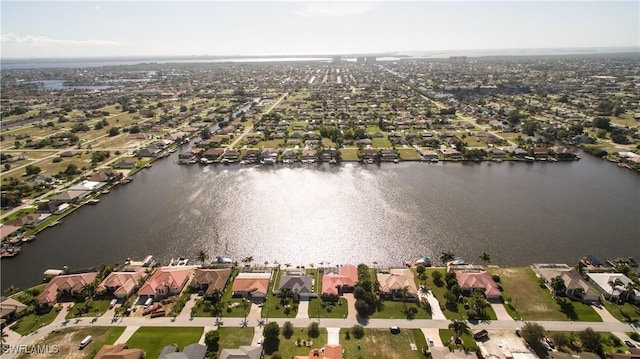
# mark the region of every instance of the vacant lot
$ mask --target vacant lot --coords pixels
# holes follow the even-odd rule
[[[131,348],[139,348],[145,351],[147,358],[157,358],[164,347],[170,344],[176,344],[181,351],[187,345],[198,342],[203,333],[203,327],[183,327],[178,330],[172,327],[140,327],[126,343]]]
[[[54,331],[34,345],[46,345],[53,350],[57,349],[57,353],[41,353],[23,354],[17,358],[50,358],[54,357],[71,359],[92,358],[103,345],[109,344],[113,344],[124,331],[125,327],[77,327],[75,328],[67,328]],[[78,350],[78,345],[87,335],[91,335],[93,338],[92,342],[83,350]]]

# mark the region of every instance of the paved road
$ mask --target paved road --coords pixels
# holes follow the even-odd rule
[[[249,126],[248,126],[241,135],[237,136],[228,146],[229,149],[233,149],[236,144],[252,131],[253,131],[254,126],[253,124]],[[275,102],[272,105],[264,114],[267,114],[271,112],[288,94],[288,92],[284,94]]]

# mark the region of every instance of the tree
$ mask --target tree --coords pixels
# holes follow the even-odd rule
[[[218,331],[216,330],[212,330],[208,332],[207,332],[205,336],[205,344],[207,347],[208,351],[213,352],[217,352],[219,348],[219,342],[220,336]]]
[[[264,349],[267,354],[271,354],[277,350],[279,346],[279,340],[278,336],[280,335],[280,328],[277,322],[270,322],[265,325],[263,330],[264,342]]]
[[[472,333],[468,325],[465,321],[459,320],[453,320],[448,326],[448,328],[454,331],[454,334],[457,340],[459,338],[463,335]]]
[[[277,351],[271,354],[271,359],[282,359],[282,355]]]
[[[406,297],[409,293],[409,287],[405,285],[399,291],[401,295],[401,300],[406,311],[406,306],[405,299]]]
[[[76,164],[71,163],[71,164],[68,165],[64,172],[65,175],[69,176],[73,176],[77,174],[78,172],[78,168]]]
[[[479,257],[483,262],[487,263],[491,263],[491,258],[489,254],[485,252],[482,252],[484,253],[480,256]]]
[[[108,135],[109,137],[113,137],[119,134],[119,128],[114,126],[108,131]]]
[[[319,323],[314,321],[309,324],[307,328],[307,333],[310,338],[317,338],[320,334],[319,327]]]
[[[592,122],[593,127],[599,128],[600,129],[609,130],[611,126],[610,124],[611,120],[607,118],[603,117],[596,117]]]
[[[562,293],[566,290],[566,286],[565,282],[563,278],[559,276],[555,276],[557,277],[552,278],[550,283],[550,287],[554,290],[553,291],[554,296],[556,296],[561,293]]]
[[[205,126],[201,132],[201,137],[203,140],[207,140],[211,138],[212,135],[209,127],[207,126]]]
[[[255,259],[251,256],[249,256],[244,258],[243,257],[242,262],[246,264],[244,265],[248,265]]]
[[[197,258],[196,258],[199,262],[200,260],[203,266],[205,262],[209,257],[208,255],[205,251],[201,250],[200,250],[197,255]]]
[[[540,324],[536,323],[528,322],[521,329],[521,335],[524,340],[531,346],[535,346],[539,345],[545,336],[545,330]]]
[[[355,304],[355,308],[358,314],[361,318],[366,318],[369,314],[369,309],[370,307],[368,303],[363,299],[357,299]]]
[[[25,168],[26,173],[28,176],[35,175],[36,175],[41,172],[41,168],[33,165],[27,165]]]
[[[625,284],[626,296],[625,300],[628,302],[629,300],[630,295],[636,291],[640,286],[637,284],[631,281]]]
[[[615,290],[619,287],[624,285],[624,283],[618,278],[614,279],[616,280],[610,281],[607,283],[611,286],[612,290],[610,298],[610,301],[612,301]]]
[[[286,339],[290,339],[291,337],[294,333],[294,329],[293,325],[290,321],[286,321],[283,325],[282,330],[282,334]]]
[[[441,254],[440,259],[443,264],[445,264],[455,259],[455,256],[453,252],[449,251],[442,251]]]
[[[355,324],[351,329],[351,332],[355,339],[361,339],[363,336],[364,338],[364,328],[360,325]]]
[[[577,336],[582,343],[582,348],[586,350],[586,351],[590,351],[598,354],[602,353],[602,340],[601,335],[597,332],[595,332],[592,328],[588,327],[583,331],[578,332]]]

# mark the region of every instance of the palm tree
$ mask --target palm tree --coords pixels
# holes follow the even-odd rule
[[[468,325],[465,321],[461,320],[453,320],[448,326],[448,328],[454,331],[455,338],[457,339],[461,337],[462,335],[471,333],[471,331]]]
[[[205,261],[209,258],[208,254],[205,251],[201,250],[200,250],[197,255],[197,260],[200,261],[204,266]]]
[[[249,256],[244,258],[243,257],[242,262],[246,264],[244,265],[248,265],[255,259],[251,256]]]
[[[615,278],[617,279],[608,282],[608,283],[612,288],[611,296],[610,297],[610,301],[612,302],[614,293],[618,286],[619,287],[624,285],[624,284],[619,278]]]
[[[409,293],[409,287],[406,285],[399,290],[399,291],[401,295],[402,302],[405,309],[406,311],[406,306],[405,299],[406,297]]]
[[[559,276],[557,276],[551,279],[550,285],[553,290],[554,297],[555,296],[556,296],[560,293],[564,292],[566,290],[566,286],[565,282],[563,278]]]
[[[445,264],[455,259],[455,256],[453,252],[449,251],[442,251],[441,254],[440,259],[443,264]]]
[[[19,291],[19,288],[14,285],[10,285],[4,292],[9,295],[11,295]]]
[[[628,303],[630,294],[636,290],[640,287],[639,285],[631,281],[625,285],[626,294],[626,298],[625,299]]]
[[[492,263],[491,262],[491,257],[488,253],[484,252],[483,253],[481,256],[478,257],[486,264]]]

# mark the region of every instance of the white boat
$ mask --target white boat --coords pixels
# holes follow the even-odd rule
[[[203,157],[203,158],[200,159],[200,163],[204,165],[212,164],[213,162],[213,161]]]
[[[231,259],[227,257],[217,256],[217,263],[224,264],[231,264],[233,262],[232,259]]]
[[[268,157],[260,161],[261,164],[266,165],[273,165],[277,162],[276,161],[274,158]]]

